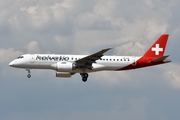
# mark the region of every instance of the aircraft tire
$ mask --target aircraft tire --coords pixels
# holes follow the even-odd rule
[[[30,78],[31,76],[31,74],[28,74],[27,77]]]
[[[88,78],[89,75],[86,73],[85,72],[84,77]]]
[[[82,80],[84,82],[88,81],[87,80],[87,77],[83,77]]]

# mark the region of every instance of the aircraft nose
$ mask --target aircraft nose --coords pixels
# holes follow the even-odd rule
[[[13,61],[9,63],[9,66],[13,67],[14,66],[14,62]]]

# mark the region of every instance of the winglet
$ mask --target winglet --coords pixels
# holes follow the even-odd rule
[[[169,35],[168,34],[165,34],[161,35],[147,51],[143,56],[144,57],[151,57],[158,58],[164,55],[165,49],[166,49],[166,45],[168,38]]]

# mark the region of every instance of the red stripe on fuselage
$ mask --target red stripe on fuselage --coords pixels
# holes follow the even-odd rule
[[[162,61],[160,62],[154,63],[150,62],[156,58],[145,57],[141,57],[140,59],[136,61],[136,64],[134,61],[134,63],[122,68],[118,69],[117,70],[117,71],[124,70],[128,70],[140,68],[152,66],[166,63]]]

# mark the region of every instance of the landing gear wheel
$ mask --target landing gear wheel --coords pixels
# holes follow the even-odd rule
[[[28,73],[27,77],[30,78],[31,76],[30,72],[30,68],[25,69],[29,72]]]
[[[86,82],[89,75],[86,73],[80,73],[81,77],[82,77],[82,81],[85,82]]]
[[[83,77],[82,80],[84,82],[88,81],[87,80],[87,77]]]
[[[88,78],[89,75],[86,73],[85,72],[84,77]]]
[[[31,74],[28,74],[27,77],[30,78],[31,76]]]

